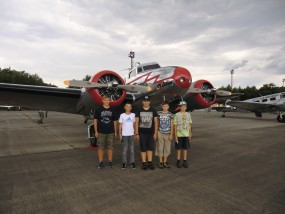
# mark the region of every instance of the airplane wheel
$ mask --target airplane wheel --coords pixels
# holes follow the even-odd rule
[[[222,117],[225,118],[225,114],[222,114]]]
[[[282,117],[279,115],[277,117],[277,121],[281,123],[284,122],[285,122],[285,116],[283,114]]]

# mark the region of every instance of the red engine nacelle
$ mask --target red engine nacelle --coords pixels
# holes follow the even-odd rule
[[[216,94],[212,93],[193,94],[190,93],[188,96],[189,96],[188,100],[186,96],[186,98],[188,103],[190,107],[194,109],[198,109],[207,108],[211,106],[215,103],[216,98]],[[197,81],[192,83],[191,88],[197,88],[205,90],[214,88],[212,84],[209,81],[205,80],[199,80]]]
[[[87,89],[88,92],[92,98],[97,104],[102,105],[102,97],[105,95],[109,95],[111,99],[110,106],[119,106],[124,100],[126,96],[126,91],[115,87],[111,87],[109,88],[95,88]],[[90,82],[94,82],[98,83],[107,84],[116,81],[119,85],[124,84],[124,80],[116,73],[112,71],[108,70],[104,70],[95,74],[90,80]]]

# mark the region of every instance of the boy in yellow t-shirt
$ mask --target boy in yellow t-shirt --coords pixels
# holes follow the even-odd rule
[[[186,112],[187,107],[187,103],[184,101],[179,102],[180,108],[180,112],[176,113],[174,117],[174,121],[173,122],[174,126],[175,142],[176,140],[175,147],[177,151],[177,168],[182,168],[182,165],[180,161],[181,157],[181,150],[183,150],[183,166],[184,168],[188,168],[187,157],[187,151],[190,147],[190,141],[192,137],[192,120],[191,116],[189,112]]]

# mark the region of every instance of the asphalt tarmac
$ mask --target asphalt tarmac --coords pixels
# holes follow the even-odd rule
[[[125,170],[121,170],[121,152],[122,146],[117,140],[114,147],[114,158],[115,168],[111,169],[106,167],[102,170],[97,168],[97,156],[96,151],[88,149],[89,143],[87,136],[87,125],[83,123],[82,116],[77,115],[49,112],[42,125],[37,123],[38,113],[33,111],[10,112],[6,111],[0,111],[0,213],[140,213],[272,213],[285,213],[285,124],[277,122],[274,115],[265,114],[263,118],[255,118],[254,114],[244,113],[228,113],[226,118],[221,118],[221,113],[200,111],[193,112],[193,137],[189,154],[189,169],[179,169],[175,167],[175,152],[173,148],[169,161],[171,165],[171,169],[159,169],[143,171],[140,167],[140,159],[138,143],[135,148],[138,167],[134,170],[129,167]],[[158,160],[156,156],[153,161],[158,165]]]

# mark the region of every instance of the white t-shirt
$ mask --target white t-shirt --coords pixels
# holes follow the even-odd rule
[[[136,114],[132,113],[128,115],[126,113],[122,113],[120,116],[119,121],[119,123],[122,123],[122,136],[130,136],[134,135],[134,127],[135,119],[135,115]]]

